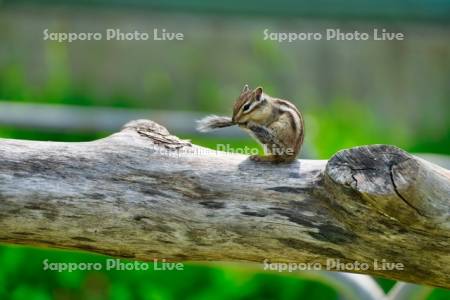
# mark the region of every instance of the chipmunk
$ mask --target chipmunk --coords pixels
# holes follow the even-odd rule
[[[295,160],[301,149],[304,138],[304,124],[303,117],[295,105],[286,100],[274,98],[264,93],[261,86],[251,91],[246,84],[234,105],[233,114],[232,118],[212,115],[199,120],[197,128],[200,132],[207,132],[219,128],[237,125],[242,128],[263,145],[265,152],[264,156],[253,155],[249,158],[254,161],[279,162],[290,162]]]

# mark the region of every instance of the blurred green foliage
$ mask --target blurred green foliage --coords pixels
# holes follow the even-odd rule
[[[329,158],[338,150],[352,147],[360,145],[375,144],[393,144],[410,151],[413,144],[410,137],[401,126],[393,126],[378,119],[363,105],[347,99],[336,99],[325,107],[319,107],[315,108],[311,115],[311,118],[306,120],[306,124],[311,123],[315,126],[315,131],[312,136],[314,148],[320,158]],[[421,149],[418,147],[417,151],[428,151],[428,149]]]
[[[105,270],[105,260],[109,257],[78,252],[71,252],[56,250],[46,250],[13,246],[7,247],[3,245],[0,249],[0,299],[22,300],[73,299],[115,299],[119,300],[136,299],[161,300],[172,299],[190,299],[194,300],[221,299],[298,299],[302,296],[306,299],[337,299],[337,294],[330,288],[319,283],[300,279],[294,276],[281,276],[271,273],[256,273],[234,267],[227,267],[215,268],[189,263],[185,264],[185,271],[156,271],[151,268],[146,271],[129,271]],[[84,271],[62,272],[43,270],[44,262],[47,258],[49,263],[71,262],[76,263],[101,263],[104,268],[100,271]]]
[[[306,141],[313,150],[314,155],[318,158],[326,159],[341,149],[366,144],[393,144],[411,152],[422,152],[450,154],[450,118],[444,121],[446,125],[439,130],[435,128],[428,128],[426,123],[413,128],[407,124],[400,122],[395,123],[385,122],[379,118],[379,114],[374,113],[373,108],[354,99],[336,98],[327,103],[319,103],[310,105],[303,110],[306,120]],[[109,99],[101,99],[95,98],[86,90],[71,86],[68,73],[64,64],[54,57],[64,56],[57,51],[52,51],[51,67],[46,85],[37,90],[26,83],[24,70],[19,63],[12,63],[0,72],[0,99],[5,99],[19,101],[27,101],[63,104],[90,105],[107,105],[116,107],[169,109],[173,106],[168,100],[160,101],[170,96],[169,90],[171,86],[163,72],[157,73],[148,79],[154,86],[148,97],[148,101],[142,102],[118,93]],[[216,81],[206,79],[200,81],[194,91],[196,102],[191,104],[190,109],[207,111],[216,113],[222,111],[229,115],[229,106],[225,109],[223,105],[224,101],[218,93],[220,87]],[[110,134],[106,132],[89,134],[72,132],[57,132],[51,133],[0,126],[0,133],[2,137],[12,137],[45,140],[80,140],[93,139]],[[192,141],[200,140],[215,149],[216,140],[208,140],[201,136],[191,136]],[[256,146],[250,138],[244,142],[249,146]],[[265,49],[265,56],[272,57],[270,49]],[[276,89],[267,84],[269,92]],[[228,142],[221,139],[221,143]]]

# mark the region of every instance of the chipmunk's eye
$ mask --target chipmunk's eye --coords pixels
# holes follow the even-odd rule
[[[245,105],[244,104],[243,110],[244,112],[248,110],[250,107],[250,103]]]

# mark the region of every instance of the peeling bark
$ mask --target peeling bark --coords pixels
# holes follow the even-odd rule
[[[403,263],[405,270],[377,270],[373,268],[360,272],[399,280],[450,288],[449,222],[450,206],[450,172],[392,146],[382,145],[364,146],[340,151],[328,161],[299,160],[292,163],[275,165],[250,161],[246,156],[223,153],[200,147],[171,135],[165,128],[151,121],[140,120],[128,123],[122,131],[104,139],[83,143],[65,143],[12,140],[0,140],[0,241],[7,243],[78,249],[119,257],[147,260],[162,258],[179,261],[229,261],[262,262],[266,259],[272,262],[318,263],[325,265],[328,259],[338,259],[344,263],[357,261],[373,266],[373,260]]]

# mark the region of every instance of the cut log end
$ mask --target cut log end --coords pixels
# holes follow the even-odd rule
[[[342,189],[351,190],[360,194],[367,206],[412,227],[449,228],[449,197],[450,193],[449,188],[443,181],[448,180],[448,171],[440,168],[438,172],[433,172],[419,159],[397,147],[389,145],[371,145],[342,150],[335,154],[328,162],[325,173],[327,185],[330,191],[336,195],[335,200],[345,206],[349,206],[354,197],[342,197],[343,193]],[[440,180],[442,184],[437,184]]]

